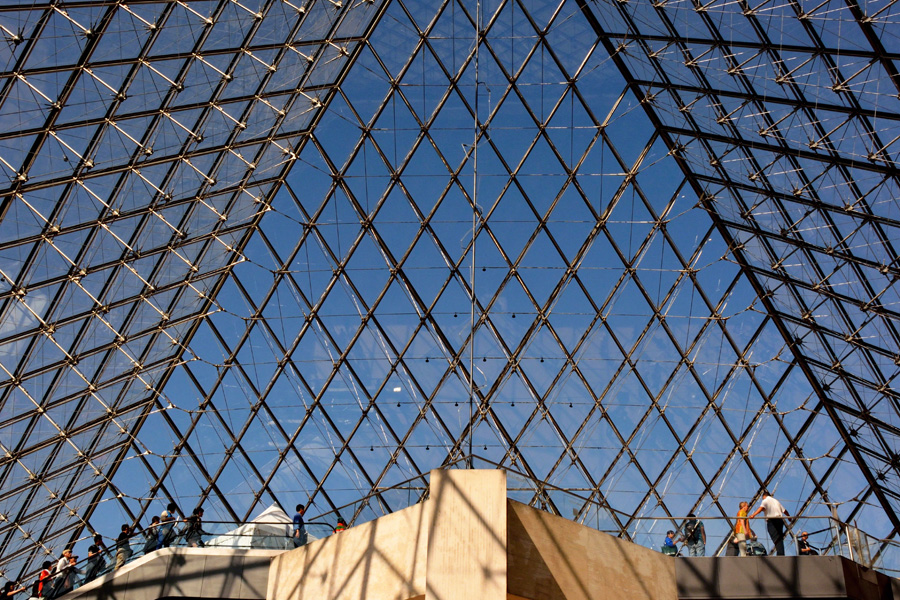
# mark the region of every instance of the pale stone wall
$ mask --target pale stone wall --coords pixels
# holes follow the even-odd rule
[[[506,474],[502,471],[432,470],[429,501],[287,552],[273,560],[267,600],[411,600],[563,600],[610,598],[614,600],[676,600],[675,559],[572,522],[506,499]]]
[[[359,525],[283,554],[272,561],[267,598],[274,600],[323,600],[336,598],[402,600],[425,594],[426,545],[430,503],[426,502]]]
[[[572,600],[606,598],[617,600],[676,600],[675,559],[562,518],[514,501],[508,501],[508,589],[510,596],[531,600]]]
[[[504,472],[498,470],[432,471],[430,484],[431,496],[429,503],[433,504],[433,521],[430,527],[427,562],[427,585],[426,600],[506,600],[506,581],[507,571],[506,548],[507,531],[506,478]]]
[[[506,479],[503,471],[451,471],[431,471],[430,499],[426,502],[358,526],[284,554],[273,561],[267,598],[272,600],[386,599],[391,600],[506,600]]]

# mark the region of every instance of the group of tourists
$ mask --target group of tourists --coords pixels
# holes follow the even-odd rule
[[[760,513],[764,513],[768,535],[774,547],[773,555],[784,556],[785,521],[790,515],[781,503],[765,490],[760,505],[752,514],[748,514],[750,506],[748,502],[740,502],[734,528],[728,540],[726,555],[746,556],[767,554],[764,547],[756,541],[757,537],[750,525],[750,519],[757,517]],[[668,530],[662,546],[662,553],[674,556],[679,554],[677,544],[683,543],[692,558],[705,556],[706,534],[704,525],[692,512],[687,518],[681,530],[681,537],[676,540],[676,531]],[[804,531],[798,541],[798,550],[801,556],[818,555],[818,551],[809,544],[808,539],[809,533]]]
[[[207,535],[202,526],[203,509],[198,507],[185,519],[179,519],[177,504],[170,503],[160,516],[153,516],[148,527],[138,534],[130,524],[123,524],[112,549],[108,548],[101,534],[94,534],[88,550],[87,560],[81,565],[71,549],[65,549],[59,560],[44,562],[36,580],[31,587],[30,594],[32,599],[51,600],[67,593],[76,587],[92,581],[107,571],[119,569],[128,562],[134,553],[133,540],[138,535],[143,536],[142,555],[173,544],[181,534],[187,546],[204,547],[203,535]],[[8,581],[0,591],[0,600],[10,600],[17,594],[27,591],[27,587]],[[177,528],[178,523],[185,523],[181,530]],[[112,569],[107,559],[112,562]]]
[[[106,572],[119,569],[129,561],[137,549],[143,554],[148,554],[158,549],[171,546],[179,537],[183,537],[185,545],[192,547],[204,547],[203,535],[210,535],[203,528],[204,509],[198,507],[186,518],[180,518],[178,506],[171,502],[160,515],[152,517],[150,524],[140,532],[136,532],[132,525],[123,524],[112,548],[107,546],[102,535],[98,533],[94,535],[88,548],[87,560],[81,563],[71,548],[65,549],[58,561],[45,561],[30,591],[31,600],[52,600],[65,594],[76,587],[90,582]],[[307,543],[308,537],[303,516],[305,508],[298,504],[294,515],[291,536],[294,546],[299,547]],[[11,600],[14,596],[30,590],[9,580],[0,589],[0,600]],[[349,527],[343,518],[339,518],[333,532],[341,532]],[[133,544],[135,537],[143,537],[143,544]]]

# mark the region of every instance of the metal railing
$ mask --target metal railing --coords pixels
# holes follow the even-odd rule
[[[539,507],[609,534],[655,550],[660,550],[667,530],[681,531],[689,516],[667,516],[655,517],[639,516],[615,509],[590,497],[534,479],[525,474],[475,455],[471,463],[477,468],[501,468],[507,473],[507,497],[529,504],[536,503]],[[785,519],[785,544],[788,554],[799,555],[799,536],[802,531],[809,531],[809,544],[822,555],[843,556],[867,567],[879,570],[893,577],[900,577],[900,542],[880,539],[867,535],[853,524],[845,523],[832,516],[805,516]],[[376,489],[372,494],[319,515],[315,519],[334,520],[342,515],[378,515],[378,507],[382,507],[381,515],[416,503],[428,498],[430,478],[428,472],[392,485]],[[697,518],[704,523],[707,538],[706,551],[708,556],[725,556],[729,551],[729,543],[737,516],[708,516],[701,514]],[[751,527],[756,531],[758,539],[770,553],[773,549],[762,517],[751,519]],[[443,468],[467,468],[469,457],[464,457],[446,464]],[[390,509],[386,507],[386,499],[392,500]]]
[[[42,597],[46,600],[57,598],[163,547],[190,547],[186,520],[173,521],[173,535],[168,543],[164,543],[159,530],[151,534],[151,530],[140,531],[131,535],[126,546],[113,544],[98,553],[99,558],[74,556],[75,564],[70,566],[62,573],[55,572],[45,582]],[[201,547],[220,548],[278,550],[287,550],[295,548],[292,536],[293,526],[291,522],[277,521],[252,521],[239,525],[229,522],[204,521],[197,538]],[[305,523],[308,542],[332,535],[335,526],[320,519]],[[32,595],[30,585],[23,594]]]
[[[490,468],[501,468],[507,472],[507,497],[571,518],[586,526],[655,550],[660,550],[667,530],[682,532],[687,516],[648,517],[631,514],[615,509],[585,495],[532,479],[527,475],[475,456],[472,463]],[[892,577],[900,577],[900,542],[871,537],[853,524],[842,522],[833,516],[803,516],[785,518],[785,545],[791,549],[788,554],[798,554],[799,523],[810,535],[808,543],[823,555],[843,556],[867,567],[877,569]],[[390,486],[382,487],[360,499],[314,516],[305,523],[309,542],[332,535],[338,518],[345,515],[361,523],[426,500],[429,494],[430,477],[426,472]],[[291,523],[253,521],[240,525],[230,522],[203,521],[203,546],[216,547],[287,550],[294,548]],[[705,524],[707,555],[722,556],[727,553],[736,517],[706,516],[701,514],[696,517]],[[127,564],[156,549],[148,544],[143,532],[138,532],[128,541],[131,552],[122,563]],[[104,552],[105,567],[95,574],[99,577],[115,570],[117,549],[114,545]],[[765,533],[764,519],[751,519],[751,526],[771,551],[771,541]],[[170,546],[186,546],[185,521],[176,521],[176,538]],[[446,464],[443,468],[466,468],[468,457]],[[88,558],[76,562],[76,573],[83,576]],[[80,579],[74,582],[75,588],[87,582]]]

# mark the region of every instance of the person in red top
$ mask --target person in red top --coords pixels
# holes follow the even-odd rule
[[[46,591],[49,591],[49,582],[48,580],[51,574],[52,561],[44,561],[37,580],[32,589],[32,596],[40,598],[44,596],[45,592],[45,583],[47,587]]]

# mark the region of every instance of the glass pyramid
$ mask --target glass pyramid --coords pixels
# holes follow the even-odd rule
[[[900,528],[900,322],[900,230],[900,4],[893,0],[659,0],[483,0],[8,1],[0,7],[0,447],[0,569],[9,580],[29,577],[45,559],[97,531],[114,536],[121,522],[145,523],[171,500],[187,511],[202,502],[211,521],[244,522],[273,503],[362,522],[418,501],[409,484],[435,467],[494,463],[525,476],[515,498],[643,543],[693,511],[707,519],[718,549],[737,504],[768,488],[812,531],[834,515],[894,549]]]

